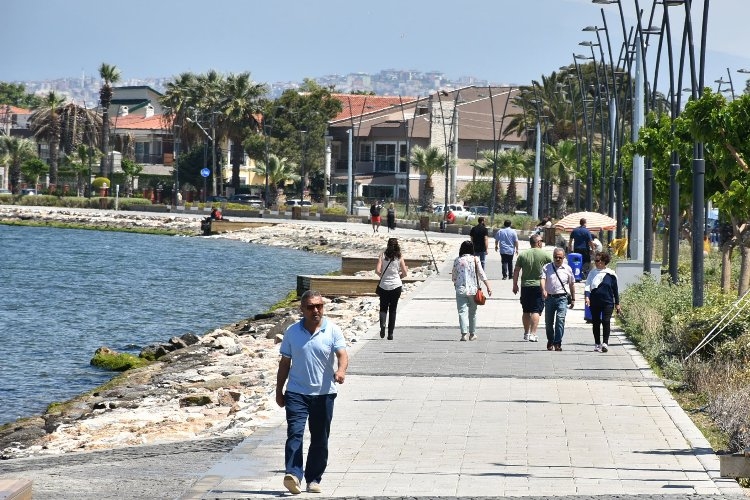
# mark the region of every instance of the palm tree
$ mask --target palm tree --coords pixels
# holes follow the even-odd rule
[[[73,154],[77,149],[79,145],[84,144],[91,146],[97,145],[101,134],[102,126],[102,117],[93,109],[89,109],[79,106],[74,103],[69,103],[62,106],[59,111],[60,125],[60,149],[67,155]]]
[[[31,130],[37,140],[42,140],[47,142],[49,148],[50,184],[56,184],[58,176],[58,163],[61,133],[60,112],[65,101],[64,97],[52,91],[42,100],[42,105],[34,110],[29,120]]]
[[[262,98],[268,91],[267,85],[253,82],[248,71],[237,75],[231,73],[227,78],[222,90],[226,98],[221,110],[221,130],[231,142],[232,187],[236,190],[240,187],[240,166],[244,158],[243,140],[250,132],[257,132],[260,128],[260,117],[262,113]]]
[[[297,166],[293,163],[289,162],[287,158],[269,154],[267,166],[264,161],[257,161],[253,171],[258,174],[268,178],[268,184],[276,189],[269,189],[269,200],[266,201],[268,205],[274,205],[276,201],[277,189],[281,187],[288,181],[296,182],[300,180],[300,175],[296,173]]]
[[[25,179],[29,180],[33,180],[34,189],[38,189],[39,180],[40,176],[49,172],[49,165],[39,158],[37,157],[33,157],[24,161],[20,167]]]
[[[506,213],[514,213],[516,206],[517,196],[516,179],[529,174],[531,156],[528,151],[516,149],[509,149],[503,151],[498,154],[498,171],[501,176],[508,179],[508,185],[503,204],[503,211]]]
[[[84,192],[85,180],[86,173],[90,170],[90,164],[96,157],[99,151],[95,148],[84,144],[79,144],[75,151],[74,155],[66,156],[63,161],[64,167],[76,176],[77,196],[82,196]]]
[[[4,163],[9,166],[9,179],[10,181],[9,188],[14,194],[18,194],[20,185],[21,169],[21,165],[28,159],[36,156],[34,142],[16,137],[0,136],[0,150],[4,159]]]
[[[563,140],[554,145],[546,145],[545,150],[547,165],[551,180],[556,179],[558,182],[558,193],[556,213],[558,217],[562,217],[566,215],[571,181],[571,174],[575,174],[577,166],[577,148],[575,142],[571,140]],[[588,190],[592,186],[587,186]]]
[[[441,150],[436,147],[432,146],[425,148],[417,146],[412,147],[411,166],[415,168],[423,175],[425,175],[425,180],[420,200],[423,207],[431,207],[434,199],[434,187],[432,178],[435,173],[442,172],[446,169],[446,156]]]
[[[111,173],[109,170],[109,136],[110,132],[109,113],[109,108],[113,94],[112,84],[116,84],[121,79],[121,74],[119,70],[116,66],[102,63],[99,69],[99,74],[104,82],[100,90],[100,101],[102,108],[102,123],[103,121],[101,146],[103,154],[101,173],[103,177],[108,177]]]

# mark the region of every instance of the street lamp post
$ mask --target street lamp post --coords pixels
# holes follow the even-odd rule
[[[179,203],[178,193],[179,193],[179,159],[180,136],[179,137],[180,129],[180,125],[175,124],[173,125],[174,131],[173,130],[174,148],[174,159],[173,157],[175,179],[174,183],[173,192],[173,202],[175,207],[177,207]]]
[[[579,82],[579,87],[581,92],[583,123],[587,139],[587,165],[586,194],[585,211],[593,211],[593,176],[592,153],[592,149],[591,145],[593,132],[587,118],[586,101],[584,90],[584,85],[582,72],[577,60],[580,59],[585,60],[590,59],[586,56],[574,54],[574,62]]]

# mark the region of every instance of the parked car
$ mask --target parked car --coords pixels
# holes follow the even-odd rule
[[[250,206],[256,208],[260,208],[263,206],[263,202],[261,198],[257,195],[245,194],[236,194],[229,197],[229,202],[238,203]]]
[[[206,201],[206,202],[213,203],[224,203],[228,201],[228,198],[223,196],[209,196]]]
[[[30,188],[25,188],[21,190],[21,195],[37,195],[37,193],[36,189]]]
[[[489,208],[485,206],[473,206],[469,208],[469,213],[465,220],[468,222],[472,222],[476,220],[479,216],[485,217],[489,217]]]
[[[310,201],[297,199],[288,199],[285,203],[287,207],[298,206],[311,206],[312,204]]]
[[[9,189],[1,188],[0,189],[0,194],[12,194],[12,193]]]

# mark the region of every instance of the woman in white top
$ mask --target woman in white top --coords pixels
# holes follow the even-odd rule
[[[381,277],[377,292],[380,298],[380,308],[379,317],[381,338],[385,337],[386,318],[388,329],[388,340],[393,340],[393,334],[395,327],[397,305],[402,291],[402,282],[401,278],[406,276],[408,272],[405,262],[401,254],[400,247],[396,238],[389,238],[385,252],[379,257],[376,267],[376,273]]]
[[[470,340],[474,340],[478,337],[475,332],[477,307],[474,297],[478,289],[478,282],[482,281],[486,286],[488,295],[492,296],[492,292],[486,275],[477,257],[474,256],[474,246],[471,240],[462,242],[459,252],[459,256],[455,259],[452,272],[452,277],[456,293],[456,299],[461,337],[461,341]]]

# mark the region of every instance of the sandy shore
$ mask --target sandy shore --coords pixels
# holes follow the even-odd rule
[[[247,436],[278,412],[273,396],[280,338],[287,326],[300,318],[296,306],[273,313],[223,326],[196,338],[164,339],[164,346],[179,347],[146,367],[126,372],[92,393],[80,396],[42,415],[6,425],[0,431],[0,458],[5,459],[175,442],[198,439]],[[296,221],[212,237],[337,255],[348,254],[375,256],[384,249],[387,233],[372,234],[369,225],[306,223]],[[156,227],[199,232],[201,219],[189,216],[33,207],[0,206],[0,220],[24,220],[79,223],[93,226],[138,227]],[[377,297],[338,297],[328,302],[326,314],[341,326],[350,345],[377,323]],[[436,238],[427,244],[424,237],[396,235],[399,239],[404,255],[410,258],[433,257],[439,262],[447,258],[452,245]],[[426,278],[432,271],[424,267],[410,272]],[[405,285],[406,297],[419,285]]]

